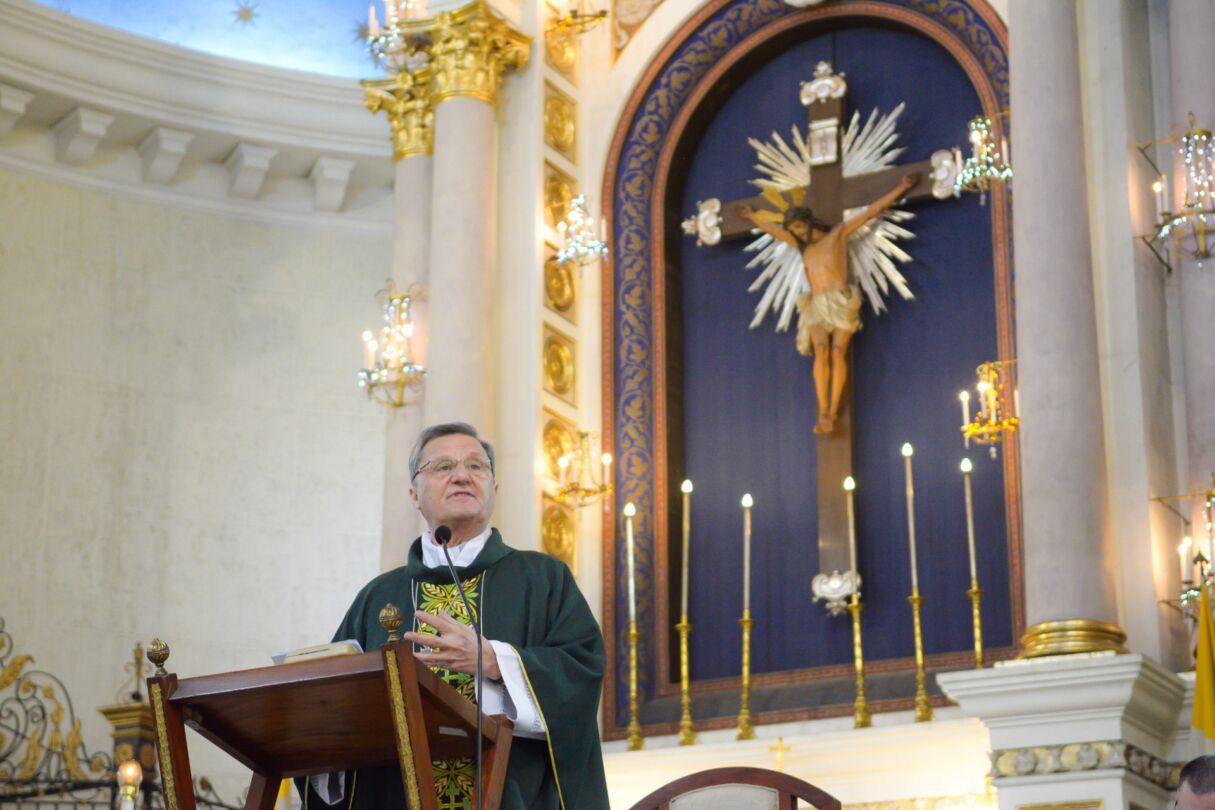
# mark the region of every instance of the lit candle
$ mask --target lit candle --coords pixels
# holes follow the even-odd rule
[[[1192,581],[1192,563],[1188,553],[1192,541],[1190,537],[1185,537],[1179,546],[1178,550],[1180,561],[1180,578],[1182,582]]]
[[[988,404],[987,391],[991,385],[985,381],[980,381],[977,385],[977,390],[980,396],[980,400],[981,414],[984,422],[990,421],[988,411]]]
[[[854,498],[855,482],[852,476],[847,476],[842,484],[846,494],[846,509],[848,530],[850,569],[854,574],[859,575],[857,567],[856,538],[855,527]],[[859,586],[855,589],[859,596]]]
[[[751,536],[752,532],[751,513],[753,505],[753,497],[748,493],[741,498],[741,504],[744,510],[744,591],[743,604],[744,616],[749,614],[751,552]]]
[[[362,337],[365,347],[364,368],[369,369],[374,368],[375,350],[376,345],[371,332],[369,330],[363,332]]]
[[[961,402],[963,417],[962,427],[964,431],[970,425],[969,401],[970,397],[968,392],[964,390],[959,393],[959,398]],[[969,436],[964,433],[964,447],[969,448]]]
[[[968,458],[964,458],[961,463],[961,470],[964,476],[964,488],[968,546],[971,578],[972,582],[977,581],[977,570],[975,540],[973,512],[973,502],[971,476],[973,467],[971,462]]]
[[[1161,219],[1164,209],[1163,183],[1159,179],[1154,182],[1152,186],[1155,196],[1157,219]]]
[[[559,469],[559,481],[562,486],[566,485],[567,479],[568,469],[570,461],[568,454],[558,458],[557,462]]]
[[[963,163],[960,149],[956,147],[953,148],[955,166],[958,175],[962,174],[963,167]]]
[[[1008,141],[1006,137],[1002,138],[1001,151],[1002,159],[1004,166],[1007,166],[1009,162],[1008,145]]]
[[[918,584],[916,550],[916,541],[914,507],[914,492],[912,466],[913,447],[908,443],[904,443],[901,451],[905,461],[905,486],[907,509],[911,571],[911,580],[913,593],[918,592]]]
[[[1013,388],[1014,412],[1014,416],[1018,419],[1020,419],[1019,394],[1019,388]]]
[[[682,579],[681,602],[681,620],[686,621],[688,613],[689,567],[690,539],[690,502],[693,486],[691,480],[684,480],[681,486],[682,498]]]
[[[628,615],[630,623],[636,623],[635,578],[634,542],[633,519],[636,513],[636,509],[633,503],[629,501],[624,508],[626,535],[627,562],[628,576],[627,580],[628,598]]]
[[[609,485],[610,481],[610,469],[613,459],[612,455],[606,452],[601,455],[601,483],[605,486]]]
[[[368,19],[368,34],[370,38],[374,38],[380,35],[380,28],[377,20],[374,3],[369,4]]]

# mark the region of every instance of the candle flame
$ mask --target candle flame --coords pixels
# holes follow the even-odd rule
[[[959,399],[963,402],[968,402],[970,397],[969,392],[964,390],[959,393]]]
[[[973,467],[972,463],[969,458],[964,458],[960,465],[961,472],[968,474],[972,472]]]
[[[906,443],[901,447],[901,452],[904,457],[911,457],[914,452],[912,445],[910,443]]]
[[[557,459],[557,463],[560,469],[564,469],[568,467],[570,460],[568,455],[563,455]]]
[[[603,453],[601,457],[601,461],[602,465],[607,466],[612,465],[613,457],[611,453]]]
[[[373,338],[373,334],[370,330],[365,330],[362,334],[362,340],[366,343],[371,342]]]
[[[1178,548],[1180,553],[1184,553],[1191,546],[1192,542],[1192,538],[1188,536],[1185,536],[1182,541]]]
[[[752,508],[754,502],[752,497],[750,493],[747,493],[742,496],[741,503],[742,506],[747,509]]]
[[[1152,188],[1155,193],[1160,193],[1163,188],[1161,181],[1158,180],[1153,183]]]
[[[851,491],[855,490],[856,486],[855,479],[851,476],[847,476],[844,480],[843,484],[843,488],[847,491]]]
[[[625,506],[623,512],[625,516],[630,518],[635,516],[636,512],[636,507],[632,502],[628,502]]]
[[[685,494],[691,494],[693,491],[693,484],[690,480],[685,479],[681,485],[681,491]]]

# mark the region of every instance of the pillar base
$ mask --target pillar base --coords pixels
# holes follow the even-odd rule
[[[1022,658],[1031,658],[1047,656],[1110,651],[1121,654],[1129,652],[1124,645],[1126,633],[1115,624],[1087,619],[1071,619],[1043,622],[1031,626],[1022,637]]]

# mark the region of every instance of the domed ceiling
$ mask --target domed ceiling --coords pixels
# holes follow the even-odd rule
[[[202,0],[188,3],[145,0],[38,0],[41,4],[87,20],[141,36],[211,54],[271,66],[346,78],[367,78],[380,75],[360,37],[367,20],[368,0]],[[382,5],[377,1],[377,15],[382,18]]]

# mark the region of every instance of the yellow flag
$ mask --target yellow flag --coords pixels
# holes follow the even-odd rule
[[[289,778],[281,781],[279,790],[275,805],[276,810],[288,810],[291,806],[291,790],[292,782]]]
[[[1192,727],[1200,732],[1210,741],[1215,742],[1215,624],[1212,620],[1211,608],[1206,587],[1202,585],[1199,609],[1195,692],[1193,704]]]

